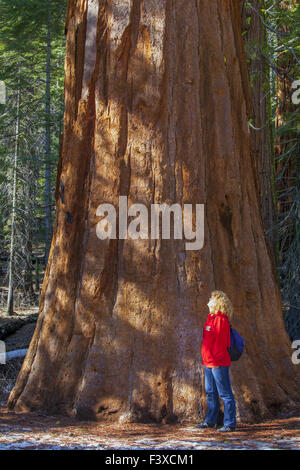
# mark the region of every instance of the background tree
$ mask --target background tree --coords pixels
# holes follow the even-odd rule
[[[248,65],[252,86],[253,110],[250,125],[251,131],[252,148],[256,157],[258,171],[261,176],[259,181],[263,219],[266,236],[275,255],[277,277],[280,283],[283,302],[285,324],[291,340],[300,338],[300,300],[299,296],[300,280],[299,262],[300,256],[299,221],[298,161],[299,153],[299,113],[300,107],[292,103],[293,83],[299,76],[299,42],[300,4],[293,0],[283,1],[255,0],[248,2],[241,0],[240,4],[243,21],[243,36],[245,40]],[[272,189],[274,203],[272,208],[269,188]]]
[[[39,281],[35,283],[38,291],[34,293],[33,278],[33,271],[39,272],[38,266],[42,263],[41,273],[43,273],[51,238],[54,207],[53,196],[55,185],[57,159],[62,125],[64,37],[65,15],[66,1],[53,0],[44,2],[33,0],[17,1],[13,3],[3,0],[0,5],[0,18],[1,80],[5,81],[7,92],[7,104],[2,106],[0,115],[1,143],[0,156],[2,164],[2,180],[0,180],[0,191],[3,195],[1,207],[1,237],[0,241],[2,284],[6,285],[13,278],[15,286],[15,294],[20,295],[23,305],[35,303],[39,292]],[[13,198],[9,196],[7,188],[12,186],[13,174],[10,170],[15,139],[13,130],[16,125],[17,115],[18,71],[21,67],[20,85],[22,100],[19,117],[20,122],[18,167],[16,173],[16,183],[18,198],[14,221],[15,255],[14,269],[7,269],[10,263],[9,246],[12,232],[11,215]],[[6,292],[4,288],[4,300]]]
[[[293,1],[281,1],[274,10],[274,17],[273,22],[277,32],[275,41],[276,47],[276,90],[274,107],[275,111],[275,155],[277,190],[277,204],[278,218],[276,227],[278,235],[279,268],[281,288],[284,305],[286,325],[291,339],[300,339],[300,269],[299,265],[300,253],[300,233],[299,228],[300,224],[299,211],[300,203],[299,180],[299,167],[300,155],[299,151],[300,127],[300,107],[292,102],[293,82],[300,78],[300,66],[299,41],[300,7],[299,2]]]
[[[258,181],[258,185],[263,223],[266,231],[266,237],[270,248],[270,252],[275,260],[276,252],[276,233],[271,230],[276,220],[275,205],[276,189],[274,183],[273,132],[273,127],[271,111],[271,103],[272,95],[270,75],[270,68],[267,59],[270,54],[270,48],[268,40],[268,32],[260,16],[266,17],[266,13],[262,12],[266,4],[265,0],[255,0],[250,3],[245,0],[240,1],[242,21],[242,35],[245,41],[246,54],[250,79],[252,100],[251,101],[250,116],[251,114],[250,125],[251,147],[255,158]]]

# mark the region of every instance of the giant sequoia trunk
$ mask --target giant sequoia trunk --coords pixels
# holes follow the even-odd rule
[[[69,1],[67,24],[64,139],[60,158],[57,188],[57,217],[42,294],[38,324],[22,369],[9,399],[9,407],[18,410],[58,411],[79,417],[147,421],[195,420],[205,412],[205,397],[200,351],[203,324],[208,312],[207,302],[212,289],[223,289],[232,300],[236,314],[234,323],[246,340],[247,350],[240,362],[233,364],[231,370],[239,417],[246,421],[271,416],[277,411],[298,406],[299,369],[291,363],[292,350],[283,324],[280,293],[267,249],[255,183],[255,168],[250,150],[246,103],[249,98],[248,75],[241,36],[238,0],[107,0]],[[129,204],[139,202],[149,207],[153,203],[205,204],[205,241],[202,250],[186,251],[184,240],[100,240],[96,234],[96,208],[104,201],[118,207],[119,195],[127,195]]]

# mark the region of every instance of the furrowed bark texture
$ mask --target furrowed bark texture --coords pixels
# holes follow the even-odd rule
[[[299,368],[292,365],[290,344],[283,325],[280,294],[268,252],[260,213],[254,162],[250,152],[246,105],[249,95],[248,75],[240,29],[240,12],[238,1],[135,0],[77,1],[68,3],[64,135],[57,182],[57,219],[42,294],[38,324],[22,369],[9,399],[9,407],[18,410],[41,410],[66,413],[82,418],[172,422],[198,419],[205,411],[205,394],[200,352],[203,324],[208,312],[206,304],[213,288],[224,290],[232,300],[236,314],[233,324],[246,339],[247,350],[239,362],[232,365],[231,371],[239,418],[248,421],[274,415],[278,410],[298,406]],[[96,237],[97,206],[105,202],[118,207],[118,195],[128,195],[128,204],[143,203],[150,209],[151,203],[205,204],[205,244],[200,251],[186,251],[184,240],[101,240]]]

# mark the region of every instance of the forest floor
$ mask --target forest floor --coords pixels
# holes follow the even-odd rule
[[[38,413],[15,413],[7,410],[5,406],[10,391],[13,387],[22,364],[24,358],[18,358],[10,361],[6,364],[0,364],[0,450],[25,449],[44,449],[61,450],[88,449],[111,450],[163,449],[216,450],[300,450],[300,416],[279,419],[257,424],[238,424],[236,432],[223,434],[219,433],[215,430],[199,430],[191,424],[178,424],[174,425],[160,424],[117,424],[82,421],[60,416],[49,416]],[[26,311],[19,311],[11,317],[7,317],[4,312],[0,312],[0,340],[5,341],[6,351],[27,348],[30,342],[35,327],[37,316],[37,308]]]
[[[1,407],[0,412],[0,450],[20,449],[61,450],[140,450],[144,449],[195,450],[300,450],[300,418],[281,419],[253,425],[239,424],[235,433],[220,434],[215,430],[199,430],[191,425],[128,424],[117,424],[77,421],[73,419],[59,416],[48,416],[36,413],[20,414],[12,413]]]

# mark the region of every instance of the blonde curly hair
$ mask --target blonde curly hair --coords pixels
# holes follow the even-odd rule
[[[211,312],[212,314],[216,313],[220,310],[221,312],[226,314],[229,318],[232,318],[233,314],[233,307],[231,302],[227,295],[222,291],[216,290],[212,292],[210,298],[214,300],[215,302],[215,306]]]

